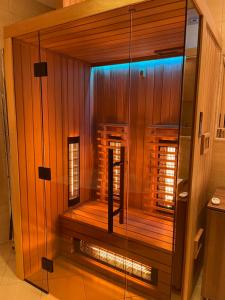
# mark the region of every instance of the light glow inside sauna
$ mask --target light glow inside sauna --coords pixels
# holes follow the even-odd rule
[[[130,259],[124,256],[118,254],[99,247],[85,241],[80,241],[80,248],[81,252],[90,257],[97,260],[98,261],[117,269],[127,273],[132,276],[136,277],[140,279],[148,282],[152,282],[152,268],[150,267]]]
[[[70,137],[68,140],[68,145],[69,171],[68,179],[69,189],[69,205],[72,205],[76,203],[73,203],[79,200],[79,190],[80,192],[79,183],[79,175],[80,163],[79,159],[80,155],[79,142],[79,137]]]
[[[113,172],[113,195],[115,202],[119,202],[121,194],[120,193],[120,187],[121,181],[120,175],[121,166],[114,164],[121,162],[121,147],[126,146],[127,134],[127,124],[115,124],[108,123],[99,125],[97,140],[98,165],[98,180],[97,199],[104,201],[108,201],[108,149],[113,149],[113,165],[114,163]]]
[[[103,71],[117,70],[118,68],[118,71],[125,70],[130,69],[128,68],[135,69],[139,69],[147,67],[152,65],[153,67],[157,64],[158,65],[162,64],[166,64],[170,65],[179,64],[183,63],[184,57],[182,56],[179,56],[175,57],[167,58],[148,60],[144,61],[127,63],[117,64],[107,65],[101,66],[97,66],[92,68],[92,74],[97,70],[105,70]]]
[[[120,193],[120,166],[115,166],[113,169],[113,194],[116,198],[119,197]],[[113,150],[113,163],[120,162],[121,158],[121,150],[120,152],[121,146],[121,142],[115,140],[115,142],[110,142],[110,148],[114,149]]]
[[[169,201],[173,202],[174,198],[173,193],[174,195],[174,187],[175,179],[174,181],[175,171],[175,162],[176,158],[175,154],[176,150],[174,147],[167,147],[167,155],[166,168],[167,166],[166,172],[166,176],[170,176],[173,178],[165,178],[165,184],[166,182],[165,191],[166,193],[165,198],[168,202]]]
[[[158,187],[159,192],[158,195],[158,204],[161,208],[162,207],[170,209],[173,209],[174,198],[175,184],[175,177],[176,155],[176,148],[171,146],[160,146],[159,149],[159,176],[161,175],[161,177],[159,177]]]

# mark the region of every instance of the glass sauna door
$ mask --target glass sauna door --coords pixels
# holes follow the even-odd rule
[[[165,1],[160,2],[160,7],[157,6],[156,1],[144,2],[131,11],[132,28],[131,41],[130,86],[129,119],[129,170],[127,216],[128,249],[139,263],[135,271],[137,275],[135,281],[127,273],[127,288],[129,295],[143,294],[144,299],[171,299],[171,293],[174,251],[174,242],[176,238],[174,227],[176,216],[176,197],[177,187],[183,183],[183,179],[177,177],[177,170],[179,143],[180,110],[181,104],[185,33],[186,1],[171,2]],[[140,33],[141,16],[144,16],[145,24]],[[133,242],[136,246],[131,246]]]
[[[127,243],[126,214],[128,171],[128,137],[130,73],[129,57],[130,53],[130,16],[129,7],[109,12],[41,31],[40,36],[41,59],[42,63],[47,63],[47,80],[42,86],[42,94],[46,101],[46,107],[44,120],[46,133],[45,146],[46,152],[45,163],[51,170],[51,178],[46,195],[48,206],[46,217],[48,223],[47,232],[47,240],[48,258],[53,266],[52,272],[48,272],[49,293],[57,299],[75,299],[80,300],[104,299],[121,300],[125,298],[126,276],[128,265],[135,264],[136,259],[127,258]]]
[[[24,276],[26,281],[43,291],[48,292],[48,272],[43,268],[44,260],[47,256],[48,248],[47,250],[48,221],[46,214],[48,209],[46,200],[47,190],[49,189],[47,181],[40,179],[48,173],[42,167],[50,167],[46,162],[46,154],[45,141],[46,135],[44,121],[46,114],[44,107],[45,103],[42,94],[42,86],[46,81],[43,76],[42,82],[37,73],[37,66],[41,59],[39,49],[39,38],[37,32],[28,36],[23,36],[23,38],[13,39],[14,75],[15,97],[15,104],[17,128],[18,162],[19,170],[19,180],[20,190],[19,197],[21,213],[21,234],[22,256],[19,261],[23,263]],[[18,246],[17,244],[15,249],[19,252]]]

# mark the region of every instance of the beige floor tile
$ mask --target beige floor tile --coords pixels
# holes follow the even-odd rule
[[[1,284],[3,279],[3,275],[4,275],[7,265],[7,263],[2,261],[2,263],[0,260],[0,286]]]
[[[17,299],[15,297],[16,289],[16,285],[11,285],[10,287],[6,285],[0,285],[0,299],[9,300],[13,300]]]
[[[21,281],[20,283],[8,285],[1,285],[0,288],[0,299],[9,300],[40,300],[41,298],[41,292],[35,288],[25,282],[23,282]]]
[[[12,249],[12,244],[10,243],[3,243],[5,244],[0,244],[0,259],[5,261],[9,261],[8,260],[12,255],[14,255],[14,251]]]
[[[16,268],[15,261],[8,261],[1,283],[3,285],[7,285],[16,284],[20,282],[22,281],[16,276],[15,271]]]

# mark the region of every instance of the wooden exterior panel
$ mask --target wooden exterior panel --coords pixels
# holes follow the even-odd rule
[[[210,29],[205,19],[203,19],[201,39],[201,44],[200,61],[198,87],[197,101],[195,117],[194,147],[193,152],[191,190],[188,212],[187,237],[186,242],[185,267],[184,286],[183,295],[184,299],[190,299],[198,274],[198,270],[193,266],[198,266],[202,256],[202,251],[199,255],[198,260],[194,260],[194,239],[200,227],[205,227],[205,216],[204,212],[208,199],[207,188],[209,180],[212,156],[212,147],[215,130],[216,107],[218,96],[218,91],[219,73],[221,61],[221,50]],[[202,134],[206,133],[210,133],[210,146],[209,151],[205,154],[201,154],[201,138],[199,138],[199,130],[200,112],[203,112],[203,119]]]

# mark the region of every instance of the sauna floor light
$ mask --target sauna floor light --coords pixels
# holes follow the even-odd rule
[[[80,194],[80,141],[79,137],[69,137],[68,140],[68,171],[69,169],[68,175],[69,195],[69,206],[75,205],[79,202]]]
[[[157,270],[153,268],[140,263],[126,257],[118,254],[99,247],[88,242],[84,241],[80,241],[80,251],[84,254],[104,264],[114,268],[118,270],[128,274],[141,280],[155,285],[157,284]]]

